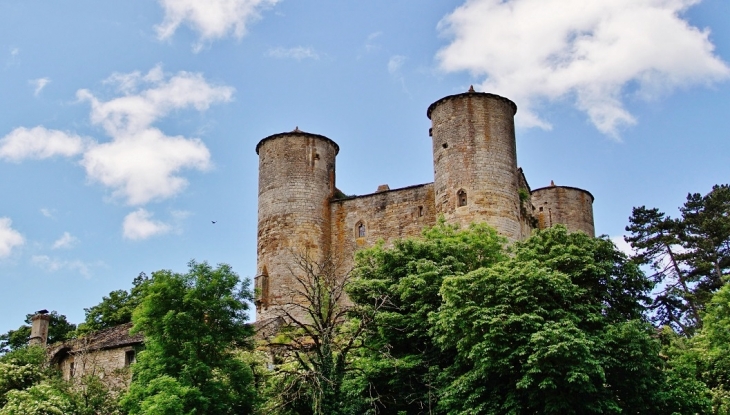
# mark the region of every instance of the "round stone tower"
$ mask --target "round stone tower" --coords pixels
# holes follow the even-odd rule
[[[532,203],[535,208],[534,214],[537,215],[539,228],[543,229],[558,224],[564,224],[570,232],[581,231],[590,236],[595,236],[593,212],[593,206],[594,197],[589,191],[573,187],[558,186],[553,185],[531,191]]]
[[[335,190],[335,159],[340,147],[335,142],[325,136],[303,132],[297,128],[291,132],[272,135],[261,140],[255,148],[259,158],[257,273],[255,280],[257,321],[281,315],[274,312],[296,302],[298,297],[294,292],[302,287],[297,286],[296,273],[301,271],[296,264],[296,257],[306,255],[311,261],[321,261],[329,251],[330,239],[330,212],[329,201]]]
[[[513,241],[521,239],[519,183],[514,126],[514,118],[517,108],[513,102],[498,95],[474,92],[472,87],[469,92],[445,97],[430,105],[427,114],[432,122],[431,134],[433,143],[435,202],[436,211],[444,216],[447,221],[465,226],[472,222],[486,222],[504,236]]]

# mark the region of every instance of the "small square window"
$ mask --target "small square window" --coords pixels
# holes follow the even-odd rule
[[[136,360],[136,354],[134,350],[129,350],[125,352],[125,366],[129,366],[133,364]]]

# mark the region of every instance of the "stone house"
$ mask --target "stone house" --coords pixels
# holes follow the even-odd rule
[[[48,346],[49,362],[61,371],[63,379],[70,381],[89,375],[96,376],[113,389],[126,388],[131,380],[131,373],[127,368],[136,360],[136,354],[143,345],[144,337],[140,332],[131,336],[129,332],[132,327],[132,323],[127,323],[93,333],[80,338],[67,341]],[[47,345],[49,315],[45,309],[33,316],[32,320],[30,344]]]

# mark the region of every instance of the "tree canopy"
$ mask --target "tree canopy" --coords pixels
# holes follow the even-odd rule
[[[141,302],[133,314],[133,332],[144,332],[146,349],[139,353],[137,361],[133,368],[133,378],[130,388],[122,400],[123,407],[130,414],[243,414],[252,412],[254,401],[253,378],[251,368],[237,356],[235,348],[251,346],[252,327],[246,324],[248,304],[253,299],[248,287],[228,265],[221,264],[214,268],[208,264],[191,261],[187,273],[181,274],[165,270],[154,272],[144,289]]]
[[[681,216],[675,219],[656,208],[634,207],[627,230],[631,233],[625,238],[638,253],[634,259],[640,264],[650,266],[653,271],[652,278],[662,290],[654,296],[651,308],[653,321],[659,325],[668,325],[684,335],[691,335],[702,326],[702,312],[714,293],[724,285],[730,271],[730,185],[715,185],[708,194],[690,193],[680,210]]]

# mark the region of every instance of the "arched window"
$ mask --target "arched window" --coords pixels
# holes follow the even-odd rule
[[[459,207],[468,205],[467,204],[467,195],[466,190],[462,189],[457,192],[458,205]]]
[[[356,234],[358,238],[362,238],[366,236],[366,228],[363,222],[358,222],[358,224],[356,226]]]

